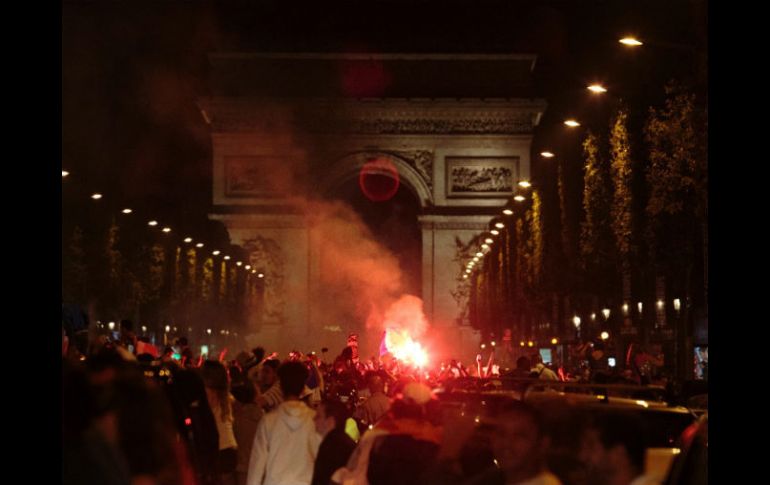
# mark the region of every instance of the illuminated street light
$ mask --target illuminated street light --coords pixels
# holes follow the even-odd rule
[[[604,308],[602,311],[602,312],[604,316],[605,320],[609,319],[610,315],[610,309],[608,308]]]
[[[474,262],[478,262],[480,259],[480,257],[479,256],[475,256],[473,259]]]
[[[505,227],[505,225],[501,222],[497,222],[495,225],[496,228],[501,229]]]
[[[556,155],[555,154],[549,151],[544,151],[540,153],[542,157],[547,158],[552,158]]]
[[[91,195],[91,198],[94,200],[98,200],[102,198],[102,194],[98,193],[95,193]]]
[[[207,330],[207,334],[210,335],[211,335],[212,331],[209,327]]]
[[[517,195],[513,198],[518,202],[524,202],[522,201],[526,200],[524,196],[518,195]]]
[[[518,185],[523,188],[529,188],[531,187],[531,183],[530,182],[526,180],[523,180],[519,182]]]
[[[147,331],[147,327],[143,325],[141,328],[142,330],[142,332],[146,332]]]
[[[643,310],[643,304],[642,302],[638,302],[637,304],[638,312],[641,314]]]
[[[484,243],[491,244],[495,241],[494,240],[490,238],[486,238]]]
[[[186,237],[184,240],[185,243],[190,243],[194,240],[190,237]]]
[[[114,330],[115,326],[115,322],[113,321],[112,321],[108,323],[108,327],[111,331]]]
[[[245,268],[247,270],[251,270],[251,266],[250,265],[246,265]]]
[[[534,342],[532,341],[528,341],[527,343],[528,347],[532,347],[534,346]]]
[[[602,333],[601,331],[600,338],[603,340],[608,340],[609,338],[609,334],[607,331],[603,331]]]
[[[664,304],[663,300],[658,299],[656,303],[658,309],[663,309],[664,305]]]
[[[166,325],[165,327],[165,331],[166,333],[170,332],[171,329],[169,325]]]
[[[463,276],[464,279],[467,279],[468,277],[467,273],[466,275],[465,273]]]
[[[596,319],[596,313],[591,313],[591,317],[590,315],[592,321],[595,321]]]
[[[558,343],[558,339],[554,337],[554,338],[551,339],[551,344],[553,345],[557,345]]]
[[[627,303],[624,303],[622,306],[622,308],[624,315],[627,315],[629,310],[629,307]]]
[[[128,208],[126,208],[122,210],[122,213],[126,214],[130,214],[132,213],[132,209]]]
[[[65,170],[62,170],[62,178],[68,177],[67,176],[71,173]]]
[[[607,89],[602,86],[598,84],[593,84],[589,86],[588,85],[587,89],[594,93],[599,94],[607,92]]]
[[[643,45],[643,43],[637,39],[629,36],[630,37],[625,37],[619,40],[620,43],[627,46],[631,47],[635,47]]]
[[[218,250],[214,250],[212,253],[212,255],[216,256],[220,254],[220,251]]]
[[[503,212],[503,214],[508,215],[508,216],[513,215],[513,211],[510,209],[504,209]]]
[[[573,325],[577,328],[579,328],[581,324],[581,319],[579,316],[575,315],[572,320],[573,321]]]
[[[263,273],[259,273],[258,272],[257,277],[261,279],[262,278],[264,278],[264,274]]]
[[[499,235],[499,231],[495,229],[494,229],[490,231],[491,234],[496,236]]]
[[[196,246],[197,248],[201,248],[205,246],[204,245],[203,243],[197,243]]]
[[[242,266],[242,262],[241,261],[237,261],[236,264],[238,267]]]
[[[481,252],[477,252],[476,254],[477,255],[475,256],[480,258],[484,256],[485,255]]]
[[[158,222],[156,220],[152,220],[148,222],[149,227],[150,226],[154,226],[153,227],[158,225]]]
[[[525,346],[525,342],[524,341],[520,341],[520,346],[523,347]]]
[[[564,124],[569,127],[574,128],[580,126],[580,123],[573,119],[569,119],[564,121]]]
[[[490,343],[492,347],[495,347],[496,346],[496,342],[495,341],[491,341]]]
[[[223,259],[225,260],[229,260],[231,259],[229,255],[225,255]]]
[[[481,245],[482,249],[484,249],[485,250],[490,248],[491,247],[487,244],[485,243]]]
[[[170,233],[171,232],[171,228],[169,227],[164,227],[162,230],[162,232],[166,233]]]
[[[676,311],[680,311],[681,307],[681,303],[680,299],[677,298],[673,300],[673,304],[674,308]]]
[[[485,349],[486,348],[486,344],[482,343],[480,346],[481,349]]]

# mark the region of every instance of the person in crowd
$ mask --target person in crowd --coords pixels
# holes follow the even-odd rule
[[[236,480],[235,474],[237,463],[237,444],[233,430],[233,420],[232,403],[233,399],[230,393],[229,379],[227,370],[221,362],[209,360],[202,365],[201,374],[206,390],[207,399],[214,416],[219,437],[218,470],[222,483],[234,484]]]
[[[265,349],[262,347],[257,347],[251,350],[251,356],[246,361],[244,368],[247,374],[248,378],[254,382],[259,390],[261,386],[261,375],[265,357]]]
[[[172,379],[165,389],[171,404],[178,435],[187,448],[187,453],[194,468],[200,485],[215,485],[218,481],[218,472],[217,468],[219,449],[219,437],[215,417],[209,404],[203,379],[195,369],[171,368]]]
[[[346,464],[357,444],[345,433],[345,425],[349,415],[348,409],[346,405],[338,401],[326,400],[319,405],[314,420],[316,430],[323,439],[320,445],[313,472],[312,485],[328,485],[334,471]]]
[[[321,439],[316,430],[313,419],[315,412],[299,400],[308,374],[307,368],[300,362],[286,362],[278,368],[278,377],[284,400],[273,411],[266,414],[259,423],[251,453],[247,478],[247,485],[309,485],[312,479],[314,465]]]
[[[384,383],[381,377],[375,373],[370,373],[368,377],[368,385],[370,396],[364,403],[357,408],[354,414],[354,418],[366,425],[374,425],[387,413],[391,405],[390,399],[384,394]]]
[[[268,359],[263,363],[262,370],[260,374],[260,378],[262,385],[261,394],[258,398],[258,401],[265,411],[268,412],[276,408],[285,399],[281,389],[280,382],[277,371],[280,364],[278,360],[274,359]]]
[[[539,354],[533,354],[531,361],[534,364],[531,370],[532,376],[533,377],[543,380],[547,380],[558,381],[559,379],[556,373],[547,367],[543,362],[542,356],[538,353]]]
[[[531,363],[530,359],[525,356],[521,356],[516,360],[516,364],[515,369],[508,374],[507,375],[511,377],[518,378],[522,378],[526,379],[531,377]]]
[[[233,429],[238,447],[238,459],[236,471],[238,485],[244,485],[246,481],[251,451],[256,433],[257,427],[264,414],[262,407],[257,402],[257,392],[254,384],[249,378],[242,378],[237,384],[233,381],[232,393],[235,398],[233,405],[233,414],[234,418]]]
[[[587,467],[590,478],[590,483],[598,485],[652,485],[660,483],[651,477],[644,475],[645,454],[646,450],[645,441],[645,429],[640,419],[636,416],[628,413],[616,412],[607,412],[590,421],[584,430],[580,453],[580,457]]]
[[[537,411],[526,403],[515,401],[506,404],[502,411],[495,421],[491,440],[492,450],[499,466],[505,476],[505,485],[561,485],[561,481],[546,468],[546,453],[550,444],[550,438],[545,434],[541,416]]]

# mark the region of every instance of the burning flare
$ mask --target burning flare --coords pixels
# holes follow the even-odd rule
[[[412,339],[407,330],[399,330],[388,328],[385,332],[385,346],[390,353],[398,360],[407,364],[412,364],[421,368],[426,366],[428,362],[428,357],[427,353],[420,344]]]

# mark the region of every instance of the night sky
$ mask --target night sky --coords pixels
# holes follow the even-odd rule
[[[339,52],[536,53],[538,57],[534,75],[536,95],[547,100],[549,108],[534,136],[533,154],[545,147],[561,149],[565,157],[579,157],[579,140],[569,138],[560,123],[568,113],[588,122],[605,119],[608,107],[589,97],[584,86],[593,81],[602,81],[619,96],[651,102],[662,99],[664,81],[673,76],[686,77],[693,69],[693,55],[678,44],[706,49],[705,2],[626,1],[548,2],[420,1],[316,2],[312,5],[284,5],[280,2],[63,2],[62,13],[62,167],[74,174],[63,185],[63,215],[65,223],[79,221],[90,201],[87,196],[96,189],[106,193],[101,205],[116,212],[123,204],[155,215],[168,223],[198,231],[218,230],[205,220],[211,204],[211,149],[208,129],[196,105],[196,98],[210,94],[208,53],[246,51],[291,52]],[[629,32],[650,41],[648,46],[631,53],[616,42]],[[545,184],[556,172],[533,155],[534,177]]]

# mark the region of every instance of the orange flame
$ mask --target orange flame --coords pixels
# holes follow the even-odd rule
[[[407,364],[413,364],[421,368],[425,367],[428,362],[428,356],[426,351],[418,342],[414,341],[406,330],[386,329],[385,344],[389,352],[397,359]]]

